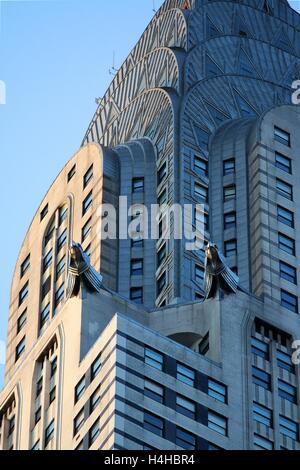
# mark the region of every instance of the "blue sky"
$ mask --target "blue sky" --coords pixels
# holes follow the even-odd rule
[[[153,0],[42,0],[24,1],[0,0],[1,10],[0,51],[0,80],[6,83],[6,105],[0,105],[0,153],[2,173],[0,192],[2,229],[0,233],[0,341],[5,341],[11,277],[21,244],[32,218],[46,191],[64,164],[79,147],[89,122],[96,108],[95,98],[103,95],[111,80],[108,69],[112,66],[113,50],[116,54],[116,66],[120,66],[152,17]],[[3,383],[3,366],[0,365],[0,389]],[[156,9],[162,4],[162,0],[155,0]],[[300,1],[293,2],[299,9]]]

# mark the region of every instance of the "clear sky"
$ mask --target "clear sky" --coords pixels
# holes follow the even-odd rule
[[[96,108],[95,98],[103,95],[112,78],[109,73],[115,51],[117,68],[121,64],[137,41],[153,15],[153,0],[38,0],[26,1],[0,0],[1,14],[0,45],[0,80],[6,83],[6,105],[0,105],[0,147],[1,177],[0,192],[2,228],[0,232],[0,341],[5,342],[10,284],[14,267],[23,238],[34,214],[46,191],[65,163],[79,147],[89,122]],[[0,364],[0,389],[3,383],[3,365]],[[154,0],[156,9],[162,4],[163,0]],[[291,2],[299,9],[300,2]]]

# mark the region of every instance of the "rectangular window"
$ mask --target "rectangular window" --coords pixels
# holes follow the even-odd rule
[[[19,294],[19,308],[22,305],[28,296],[29,292],[29,283],[27,282],[21,290]]]
[[[202,266],[196,265],[195,266],[195,281],[202,286],[203,286],[204,278],[204,268]]]
[[[230,185],[232,186],[225,187],[224,190],[224,202],[231,201],[229,200],[234,200],[236,197],[236,186],[234,185]]]
[[[235,256],[237,253],[237,241],[235,240],[229,240],[231,241],[226,241],[224,247],[225,245],[225,255],[226,257]]]
[[[100,420],[97,420],[92,427],[89,432],[89,447],[94,443],[100,434]]]
[[[298,314],[298,297],[286,291],[282,290],[281,291],[281,305],[287,309],[297,314]]]
[[[162,272],[164,273],[158,278],[157,283],[157,297],[161,295],[163,291],[166,286],[167,282],[167,277],[166,272]]]
[[[259,450],[273,450],[274,447],[273,442],[257,434],[255,434],[254,437],[254,449]]]
[[[253,337],[251,340],[251,352],[257,356],[261,357],[267,361],[269,361],[269,344],[265,342]]]
[[[58,280],[63,273],[64,273],[66,265],[66,257],[64,256],[58,263],[56,267],[56,280]]]
[[[164,356],[158,352],[154,350],[149,348],[145,348],[145,353],[144,357],[145,363],[161,371],[163,370],[164,360]]]
[[[47,216],[49,208],[48,205],[48,203],[42,210],[40,214],[40,221],[41,221]]]
[[[205,356],[209,351],[209,332],[208,332],[201,341],[199,345],[199,354]]]
[[[51,378],[54,377],[55,374],[57,370],[57,357],[55,357],[52,361],[50,367],[50,376]]]
[[[176,445],[186,450],[196,450],[196,436],[178,427],[176,427]]]
[[[26,258],[21,265],[21,269],[20,276],[22,278],[28,270],[30,266],[30,253]]]
[[[47,296],[51,289],[51,276],[49,276],[43,284],[42,287],[41,292],[41,296],[42,300],[44,300],[46,296]]]
[[[93,177],[93,166],[92,164],[85,174],[83,180],[83,185],[84,189],[86,188],[92,179]]]
[[[34,445],[31,450],[33,451],[37,451],[40,450],[40,440],[38,440]]]
[[[65,289],[64,282],[57,290],[55,294],[55,308],[58,307],[63,300],[64,298],[64,291]]]
[[[157,254],[157,268],[159,268],[163,263],[167,255],[167,247],[165,242],[159,250]]]
[[[163,206],[161,205],[166,204],[167,200],[167,192],[165,188],[158,197],[158,201],[157,201],[159,206]]]
[[[91,228],[91,219],[89,219],[82,229],[82,242],[83,242],[87,239],[90,234],[92,226]]]
[[[57,243],[57,252],[58,252],[65,246],[67,239],[67,230],[66,228],[58,238]]]
[[[291,144],[290,133],[279,128],[280,127],[275,126],[274,129],[274,136],[275,140],[289,147],[291,146]]]
[[[208,395],[213,398],[223,403],[227,403],[227,387],[224,385],[212,379],[208,379]]]
[[[13,434],[15,427],[15,415],[14,415],[9,419],[8,426],[8,436],[11,436]]]
[[[40,328],[43,328],[44,326],[48,321],[50,317],[50,303],[47,304],[47,305],[42,311],[40,315]]]
[[[164,420],[154,415],[147,412],[145,412],[144,415],[144,428],[149,431],[161,437],[165,436],[164,435]]]
[[[192,401],[182,396],[178,395],[176,397],[176,411],[194,420],[196,416],[196,404]]]
[[[37,399],[40,395],[42,391],[43,387],[43,377],[40,377],[36,384],[36,397]]]
[[[296,268],[282,261],[280,261],[280,277],[294,284],[297,284],[297,272]]]
[[[225,436],[227,436],[228,432],[228,419],[216,413],[209,410],[208,415],[208,427],[213,430]]]
[[[97,406],[100,402],[101,398],[100,387],[100,385],[95,391],[91,397],[90,400],[90,414],[95,410]]]
[[[252,367],[252,375],[253,383],[269,391],[271,391],[271,378],[270,374],[267,373],[262,370],[255,367]]]
[[[67,219],[68,212],[68,208],[66,204],[65,206],[60,207],[59,210],[59,226],[61,226],[63,222]]]
[[[201,176],[208,177],[208,162],[199,157],[195,156],[194,159],[194,171]]]
[[[82,216],[83,216],[91,209],[93,202],[93,195],[92,191],[91,191],[84,200],[82,204]]]
[[[142,177],[138,178],[133,178],[132,183],[132,193],[143,193],[144,191],[144,178]]]
[[[43,273],[45,273],[50,266],[51,266],[53,257],[53,250],[51,249],[46,255],[43,260]]]
[[[283,171],[288,172],[286,173],[292,174],[292,166],[291,159],[277,152],[275,154],[276,167]]]
[[[236,212],[231,212],[224,215],[224,227],[225,231],[226,229],[235,228],[236,226]]]
[[[76,172],[76,165],[74,165],[70,170],[67,177],[68,181],[69,183],[75,174]]]
[[[50,390],[49,395],[49,402],[50,404],[53,403],[56,398],[56,386],[55,386]]]
[[[143,288],[141,287],[137,287],[135,288],[131,288],[130,291],[130,299],[134,302],[138,304],[142,304],[143,302]]]
[[[195,197],[199,199],[200,201],[204,203],[208,203],[208,188],[205,187],[197,183],[195,183],[194,189],[194,193]]]
[[[24,352],[25,350],[25,335],[20,342],[18,344],[15,351],[15,362],[17,362]]]
[[[192,387],[194,387],[195,383],[195,371],[194,371],[191,369],[178,363],[177,366],[177,373],[176,378],[182,382]]]
[[[158,171],[157,177],[158,181],[158,185],[160,185],[163,181],[167,175],[167,167],[166,163],[163,163],[163,164]]]
[[[78,383],[75,388],[75,405],[83,395],[85,391],[86,387],[86,383],[85,376],[83,376],[81,380]]]
[[[293,256],[295,256],[296,252],[295,247],[295,241],[292,239],[283,234],[279,233],[278,238],[278,244],[280,249],[285,252]]]
[[[292,228],[294,228],[294,213],[280,206],[277,206],[277,217],[278,221]]]
[[[131,275],[136,275],[138,276],[143,275],[143,259],[134,259],[132,260],[131,261]]]
[[[145,379],[144,388],[144,395],[160,403],[164,403],[164,387],[152,381]]]
[[[17,335],[22,330],[26,323],[27,319],[27,308],[19,317],[17,321]]]
[[[223,174],[224,176],[228,175],[235,174],[235,160],[233,159],[229,159],[223,162]]]
[[[289,184],[277,178],[276,181],[276,185],[277,193],[282,196],[292,201],[293,199],[293,187]]]
[[[280,432],[283,435],[295,441],[298,441],[299,437],[299,428],[297,423],[281,415],[279,418]]]
[[[272,411],[261,404],[255,403],[253,405],[253,419],[257,422],[262,424],[270,428],[273,426],[272,415]]]
[[[54,419],[53,419],[46,429],[45,432],[45,449],[53,438],[54,436]]]
[[[74,421],[73,431],[74,437],[78,434],[79,431],[82,427],[85,421],[84,411],[84,407],[78,414],[75,418]]]
[[[291,355],[286,353],[279,350],[277,350],[277,363],[278,367],[286,370],[291,373],[294,373],[295,371],[294,364],[293,364]]]
[[[279,379],[278,380],[278,392],[280,397],[295,404],[297,403],[297,391],[295,387]]]
[[[101,355],[99,355],[92,364],[91,369],[91,380],[94,380],[96,377],[100,372],[102,366]]]

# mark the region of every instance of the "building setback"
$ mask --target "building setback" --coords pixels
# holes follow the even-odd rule
[[[299,366],[292,363],[293,342],[300,339],[298,270],[300,247],[300,162],[298,157],[300,108],[291,102],[293,81],[300,79],[300,16],[283,0],[206,1],[202,0],[166,0],[114,78],[93,117],[80,148],[63,169],[41,203],[24,240],[13,277],[8,329],[5,387],[0,396],[0,449],[211,449],[299,449]],[[232,271],[238,273],[242,291],[204,300],[204,249],[187,251],[185,240],[176,240],[172,223],[167,241],[161,229],[158,240],[98,239],[103,220],[99,207],[103,204],[114,205],[118,222],[122,218],[119,196],[127,196],[128,205],[177,204],[205,204],[205,240],[213,240],[223,252]],[[82,291],[68,299],[68,270],[72,240],[81,244],[93,267],[104,277],[101,292]]]

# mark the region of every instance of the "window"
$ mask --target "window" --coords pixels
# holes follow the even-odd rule
[[[64,296],[64,287],[65,289],[64,282],[58,289],[55,294],[55,308],[58,307],[63,300]]]
[[[144,395],[160,403],[164,403],[164,387],[152,381],[145,379],[144,390]]]
[[[231,212],[224,215],[224,227],[225,231],[226,229],[235,228],[236,226],[236,212]]]
[[[235,240],[225,241],[225,255],[226,257],[235,256],[237,253],[237,241]]]
[[[36,410],[35,415],[35,426],[41,419],[41,406],[38,406],[40,407]]]
[[[190,386],[194,387],[195,383],[195,372],[191,369],[178,363],[177,366],[177,376],[176,374],[177,379],[186,384]]]
[[[49,403],[51,404],[56,398],[56,388],[55,386],[50,390],[49,397]]]
[[[27,308],[19,317],[17,321],[17,334],[22,330],[26,323],[27,319]]]
[[[163,163],[163,164],[158,171],[158,185],[160,185],[167,175],[167,167],[166,163]]]
[[[30,266],[30,253],[26,258],[21,265],[21,274],[20,272],[21,279],[23,277],[28,270]]]
[[[50,266],[51,266],[53,257],[53,250],[51,249],[46,255],[43,260],[43,273],[45,273]]]
[[[42,210],[40,214],[40,221],[41,221],[47,216],[48,212],[48,203]]]
[[[276,167],[283,171],[288,172],[286,173],[292,174],[292,164],[291,159],[277,152],[275,154]]]
[[[161,371],[163,370],[164,360],[164,356],[156,351],[152,349],[148,348],[145,348],[145,357],[144,355],[145,364],[147,364]]]
[[[162,272],[164,273],[158,278],[157,283],[157,297],[161,295],[167,283],[167,279],[166,272]]]
[[[100,385],[93,394],[90,399],[90,414],[95,410],[97,406],[100,402],[101,398],[100,389]]]
[[[176,411],[194,420],[196,416],[196,404],[192,401],[191,401],[184,397],[177,394],[176,399]]]
[[[283,234],[279,233],[278,238],[278,240],[279,248],[283,251],[293,256],[295,256],[296,252],[295,247],[295,241],[292,239]]]
[[[21,290],[19,294],[19,306],[21,306],[24,302],[28,296],[29,292],[29,283],[27,282],[23,288]]]
[[[205,356],[209,351],[209,331],[204,337],[199,344],[199,354]]]
[[[227,403],[227,387],[224,385],[209,378],[208,383],[208,395],[213,398],[223,403]]]
[[[195,278],[196,282],[202,286],[204,281],[204,268],[202,266],[196,265],[195,266]]]
[[[51,223],[45,236],[44,246],[46,247],[52,238],[54,234],[55,230],[55,220],[53,219],[52,223]]]
[[[167,202],[167,192],[165,188],[161,193],[158,198],[158,202],[157,200],[159,206],[161,206]]]
[[[138,178],[134,178],[132,181],[132,193],[143,193],[144,191],[144,178],[142,177]]]
[[[65,229],[61,235],[59,237],[57,241],[57,252],[59,252],[63,247],[66,243],[67,239],[67,229]]]
[[[159,250],[157,256],[157,267],[159,268],[161,266],[165,259],[167,254],[167,249],[166,244],[165,242]]]
[[[231,201],[229,200],[234,200],[236,197],[236,189],[235,185],[233,185],[224,188],[224,202]]]
[[[43,387],[43,377],[40,377],[36,384],[36,397],[37,399],[40,395],[42,391]]]
[[[271,391],[271,378],[270,374],[267,373],[262,370],[255,367],[252,367],[252,373],[253,383],[269,391]]]
[[[84,200],[82,206],[82,216],[84,216],[92,206],[93,202],[93,200],[92,191],[91,191]]]
[[[55,357],[52,361],[50,367],[50,374],[51,378],[54,377],[55,374],[57,370],[57,357]]]
[[[65,255],[58,263],[56,267],[56,280],[58,280],[63,273],[64,273],[66,264],[66,260]]]
[[[276,185],[277,193],[282,196],[292,201],[293,199],[293,187],[289,184],[277,178],[276,181]]]
[[[93,166],[92,164],[85,174],[83,180],[83,185],[84,189],[86,188],[92,179],[93,177]]]
[[[75,389],[75,403],[77,403],[84,393],[85,391],[86,386],[85,375],[79,382],[76,386]]]
[[[90,234],[91,230],[91,219],[89,219],[82,229],[82,242],[84,242]]]
[[[24,352],[25,350],[25,335],[23,338],[18,344],[16,348],[15,355],[15,361],[16,363]]]
[[[53,439],[54,435],[54,418],[46,429],[45,432],[45,446],[46,448],[52,439]]]
[[[15,415],[14,415],[9,419],[8,426],[8,436],[11,436],[13,434],[15,427]]]
[[[269,361],[269,344],[256,338],[252,338],[251,341],[251,349],[252,353],[260,357],[261,357],[267,361]]]
[[[65,204],[65,206],[59,208],[59,226],[61,226],[63,222],[67,219],[68,209],[68,208]]]
[[[38,440],[34,445],[31,450],[33,451],[37,451],[40,450],[40,440]]]
[[[130,291],[130,299],[134,302],[138,304],[142,304],[143,302],[143,288],[141,287],[137,287],[135,288],[131,288]]]
[[[284,262],[280,261],[280,277],[294,284],[297,284],[297,272],[296,268],[293,267]]]
[[[282,207],[278,206],[277,209],[277,217],[278,221],[290,227],[294,228],[294,213]]]
[[[272,411],[261,404],[255,403],[253,405],[253,419],[257,422],[262,424],[270,428],[273,426],[272,417]]]
[[[293,363],[291,355],[279,350],[277,350],[277,363],[278,367],[286,370],[291,373],[293,373],[295,372]]]
[[[194,193],[195,195],[201,202],[206,203],[208,202],[208,188],[205,187],[197,183],[195,183],[194,189]]]
[[[208,427],[213,430],[225,436],[227,436],[228,432],[228,423],[227,418],[224,417],[220,415],[209,410],[208,415]]]
[[[74,165],[69,172],[68,175],[67,180],[68,178],[68,181],[69,183],[75,174],[76,172],[76,165]]]
[[[42,286],[41,293],[41,299],[44,300],[46,296],[47,296],[50,291],[51,287],[51,276],[49,276],[43,284]]]
[[[131,244],[132,248],[143,248],[144,244],[144,240],[142,238],[139,237],[131,239]]]
[[[289,133],[275,126],[274,129],[274,137],[276,141],[281,143],[285,145],[290,147],[291,146],[291,142],[290,135]]]
[[[160,418],[152,414],[145,412],[144,415],[144,428],[149,431],[161,437],[165,436],[164,435],[164,421]]]
[[[176,445],[186,450],[195,450],[196,448],[196,436],[184,430],[177,427],[176,428]]]
[[[224,176],[228,175],[235,174],[235,161],[234,159],[230,159],[223,162],[223,172]]]
[[[295,387],[279,379],[278,380],[278,392],[280,397],[295,404],[297,403],[297,392]]]
[[[254,449],[259,450],[273,450],[274,447],[273,442],[272,442],[265,438],[256,434],[254,436]]]
[[[286,291],[282,290],[281,291],[281,305],[287,309],[297,314],[298,314],[298,298],[294,295]]]
[[[100,423],[99,418],[94,425],[91,428],[89,432],[89,448],[95,442],[100,433]]]
[[[74,425],[73,429],[74,437],[78,434],[79,431],[82,427],[85,421],[84,411],[84,407],[78,414],[74,420]]]
[[[208,177],[208,162],[196,156],[194,158],[194,168],[195,172],[202,176],[207,177]]]
[[[280,416],[279,419],[280,433],[285,436],[295,441],[298,441],[299,437],[299,428],[297,423],[283,416]]]
[[[101,355],[99,355],[95,360],[93,363],[91,367],[91,380],[94,380],[99,373],[101,369],[102,364],[101,359]]]
[[[40,328],[43,328],[44,326],[48,321],[50,317],[50,303],[47,304],[47,305],[42,311],[40,315]]]
[[[134,259],[132,260],[131,261],[131,275],[143,275],[143,259]]]

